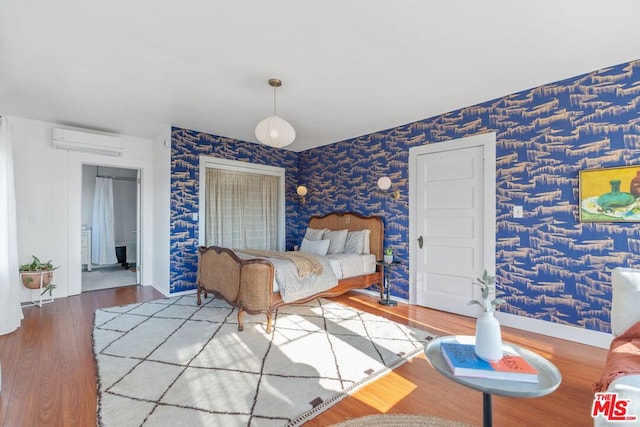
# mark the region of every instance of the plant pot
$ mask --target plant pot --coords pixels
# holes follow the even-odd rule
[[[51,283],[53,275],[53,271],[46,271],[42,272],[20,272],[22,284],[26,287],[30,289],[40,289],[41,285],[40,281],[42,276],[42,288],[46,287]]]
[[[476,327],[475,352],[477,356],[486,361],[490,362],[500,360],[503,356],[500,325],[498,320],[495,318],[493,310],[490,312],[483,312],[477,320]]]
[[[393,261],[393,255],[383,255],[383,261],[384,263],[391,264]]]

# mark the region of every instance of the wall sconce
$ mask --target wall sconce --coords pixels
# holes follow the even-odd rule
[[[379,178],[377,182],[377,185],[381,192],[388,192],[390,189],[392,184],[391,180],[388,176],[384,176],[380,178]],[[400,198],[400,192],[397,188],[396,190],[393,190],[391,194],[394,199],[397,200]]]
[[[297,194],[300,199],[300,203],[304,205],[306,201],[305,198],[308,192],[308,191],[307,187],[303,185],[299,185],[297,188]]]

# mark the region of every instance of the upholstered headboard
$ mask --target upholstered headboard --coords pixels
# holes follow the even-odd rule
[[[314,216],[310,218],[309,227],[319,229],[326,228],[330,230],[341,230],[346,229],[350,231],[356,231],[366,229],[371,230],[370,237],[370,252],[376,255],[376,260],[382,260],[383,256],[384,234],[384,223],[381,217],[377,216],[370,216],[366,217],[355,213],[332,213],[322,216]]]

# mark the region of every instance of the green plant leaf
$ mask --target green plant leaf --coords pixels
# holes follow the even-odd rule
[[[52,291],[57,287],[55,284],[51,283],[50,284],[44,287],[43,290],[40,295],[44,295],[47,291],[49,292],[49,296],[52,296]]]
[[[53,264],[51,260],[46,262],[42,262],[37,256],[32,255],[32,262],[25,264],[19,266],[19,271],[23,272],[27,271],[28,272],[51,271],[57,269]]]
[[[476,304],[480,306],[484,311],[485,307],[484,306],[480,301],[476,300],[473,300],[468,302],[468,305],[472,305]]]
[[[503,293],[496,290],[496,276],[491,276],[485,268],[481,278],[478,278],[472,283],[480,287],[483,302],[476,300],[469,302],[469,305],[474,304],[480,305],[484,311],[492,311],[493,308],[506,302],[502,299],[496,297]],[[494,297],[493,301],[489,301],[490,296]]]

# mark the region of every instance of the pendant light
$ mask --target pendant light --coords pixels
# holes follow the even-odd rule
[[[289,145],[295,140],[295,131],[291,124],[277,115],[276,112],[276,88],[282,86],[282,81],[278,79],[273,78],[268,80],[268,84],[274,88],[274,114],[271,116],[263,120],[256,126],[255,131],[256,138],[262,143],[269,146],[279,148]]]

